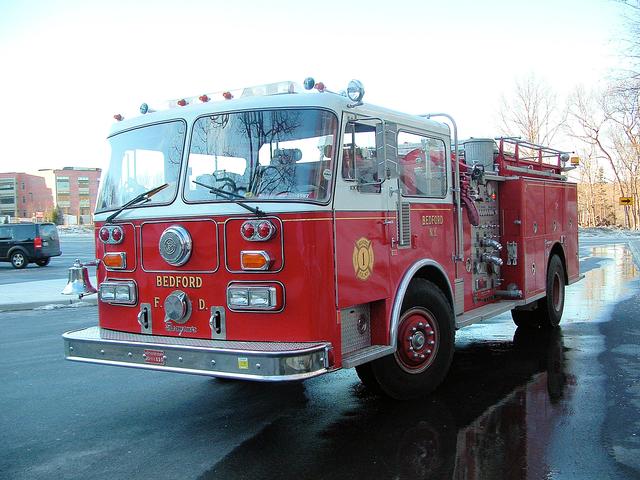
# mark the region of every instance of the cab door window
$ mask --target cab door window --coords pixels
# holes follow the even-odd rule
[[[381,191],[379,173],[379,161],[377,156],[376,141],[376,131],[375,126],[360,123],[350,122],[346,125],[342,148],[342,178],[347,181],[357,182],[359,184],[358,191],[365,193],[378,193]]]
[[[400,131],[398,135],[398,163],[401,191],[403,196],[444,198],[447,193],[447,168],[445,144],[442,140],[416,134]]]

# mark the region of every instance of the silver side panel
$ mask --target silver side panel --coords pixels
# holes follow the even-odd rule
[[[329,343],[303,343],[249,342],[214,340],[154,336],[112,331],[95,327],[70,332],[63,334],[66,359],[76,361],[191,374],[261,381],[289,381],[310,378],[327,372],[329,368],[328,357]]]
[[[364,304],[341,310],[340,318],[341,320],[341,337],[342,355],[344,356],[356,351],[371,346],[370,316],[370,304]]]
[[[464,279],[460,278],[455,280],[454,283],[455,294],[454,297],[454,315],[456,316],[460,315],[464,313]]]

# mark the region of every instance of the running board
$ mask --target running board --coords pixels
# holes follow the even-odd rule
[[[511,310],[523,302],[515,301],[499,301],[501,302],[494,303],[475,309],[457,317],[456,320],[456,327],[457,329],[476,323],[481,322],[495,316]]]
[[[394,347],[386,345],[374,345],[356,351],[347,355],[342,357],[342,368],[351,368],[371,361],[393,353],[396,349]]]

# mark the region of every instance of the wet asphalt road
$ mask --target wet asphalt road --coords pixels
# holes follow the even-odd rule
[[[83,235],[69,235],[61,237],[61,245],[62,255],[57,257],[52,257],[48,266],[44,267],[40,267],[33,263],[28,264],[25,269],[17,270],[12,267],[11,263],[7,262],[0,262],[0,285],[12,283],[19,283],[44,280],[61,279],[67,279],[68,273],[68,269],[77,257],[84,262],[95,260],[95,248],[93,236]]]
[[[64,362],[60,332],[96,324],[96,307],[0,314],[0,446],[0,478],[16,479],[85,478],[282,479],[359,478],[508,479],[627,479],[640,477],[640,281],[629,252],[622,245],[592,246],[582,246],[584,280],[568,288],[562,328],[552,332],[516,330],[508,314],[458,332],[453,367],[442,388],[425,400],[400,404],[374,397],[360,385],[353,370],[341,371],[302,383],[278,385],[237,382]]]

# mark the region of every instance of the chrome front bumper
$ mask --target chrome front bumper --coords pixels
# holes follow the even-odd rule
[[[329,343],[244,342],[156,336],[120,332],[94,327],[72,331],[63,334],[65,353],[67,360],[182,373],[261,381],[290,381],[307,379],[327,372],[329,368],[328,357]]]

